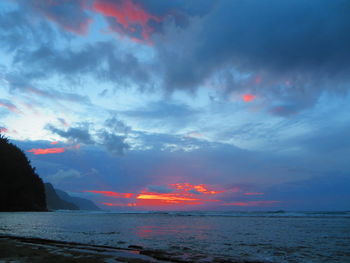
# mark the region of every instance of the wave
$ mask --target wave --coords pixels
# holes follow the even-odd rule
[[[350,211],[290,211],[278,210],[276,211],[69,211],[70,213],[80,213],[103,214],[105,213],[110,214],[122,215],[125,214],[131,215],[132,214],[156,215],[181,216],[202,216],[233,217],[319,217],[326,217],[328,218],[333,217],[337,217],[350,218]],[[57,212],[67,213],[68,211],[63,210]]]

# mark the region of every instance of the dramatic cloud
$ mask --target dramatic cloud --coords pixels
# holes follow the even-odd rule
[[[348,47],[350,43],[348,31],[350,24],[348,17],[350,7],[348,3],[342,0],[330,1],[321,1],[312,4],[301,1],[280,1],[276,0],[262,1],[255,0],[237,1],[225,0],[218,3],[209,14],[199,19],[193,19],[191,30],[181,31],[169,28],[167,34],[168,45],[164,45],[160,39],[156,46],[164,70],[165,82],[164,86],[170,89],[193,89],[208,82],[213,86],[219,86],[229,92],[238,91],[251,91],[275,104],[280,108],[293,107],[294,112],[314,104],[323,91],[347,90],[350,70]],[[283,111],[271,111],[279,115]],[[172,40],[181,38],[181,42]]]
[[[180,0],[0,0],[0,131],[27,152],[28,156],[42,178],[60,188],[92,199],[105,208],[120,210],[194,209],[223,210],[349,209],[349,170],[350,142],[349,137],[350,85],[350,5],[347,0],[322,0],[311,3],[303,0],[200,0],[196,1]]]
[[[256,201],[252,201],[248,200],[236,202],[227,202],[223,200],[219,200],[227,193],[232,194],[236,197],[242,194],[236,194],[240,191],[238,187],[234,187],[229,189],[217,191],[212,189],[212,187],[204,184],[196,185],[188,183],[177,183],[175,184],[169,184],[165,186],[149,186],[147,190],[142,190],[137,193],[121,193],[109,191],[88,190],[84,192],[89,192],[102,195],[105,197],[128,199],[127,203],[123,202],[108,202],[104,201],[100,203],[107,206],[133,207],[148,208],[146,207],[159,208],[166,207],[170,210],[172,207],[189,206],[193,207],[198,206],[212,205],[214,202],[216,206],[250,206],[254,207],[267,206],[280,202],[278,201],[268,201],[264,200]],[[256,195],[261,193],[252,193]]]
[[[160,22],[161,18],[148,13],[143,9],[141,5],[135,3],[131,0],[121,0],[117,1],[105,0],[95,0],[93,6],[93,10],[104,15],[109,23],[110,29],[119,33],[128,35],[130,37],[135,40],[144,40],[149,41],[151,35],[154,30],[154,25]]]
[[[70,127],[65,130],[58,128],[50,124],[46,126],[46,129],[53,133],[58,135],[61,137],[66,139],[71,142],[76,144],[95,145],[101,145],[114,155],[123,155],[125,150],[130,148],[129,144],[125,140],[130,128],[121,121],[113,117],[105,120],[105,128],[94,131],[91,124],[86,122],[84,123],[77,123],[75,127]]]
[[[93,143],[93,140],[89,132],[89,124],[87,123],[82,123],[80,126],[76,127],[71,127],[69,128],[65,131],[57,128],[49,124],[46,128],[53,133],[57,134],[63,138],[65,138],[72,141],[76,143],[91,144]]]

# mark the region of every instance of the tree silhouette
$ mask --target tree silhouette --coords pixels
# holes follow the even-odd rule
[[[0,134],[0,211],[47,211],[44,185],[40,177],[35,173],[35,168],[31,166],[30,162],[23,151],[15,145],[9,142],[8,138]]]

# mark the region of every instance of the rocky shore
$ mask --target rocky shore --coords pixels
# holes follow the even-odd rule
[[[128,249],[115,247],[84,244],[70,242],[56,241],[44,239],[0,235],[0,263],[8,263],[12,262],[48,263],[46,262],[55,263],[116,263],[120,262],[135,263],[162,263],[169,262],[188,263],[192,262],[235,263],[260,263],[258,262],[252,262],[232,260],[221,258],[210,258],[199,255],[177,255],[158,250],[146,250],[139,246],[134,246],[130,245]]]

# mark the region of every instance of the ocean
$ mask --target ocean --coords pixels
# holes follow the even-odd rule
[[[140,246],[147,249],[157,249],[179,254],[190,255],[202,260],[217,256],[233,260],[244,260],[281,263],[285,262],[318,263],[328,262],[350,263],[350,212],[285,212],[281,211],[273,212],[154,212],[132,213],[92,212],[76,211],[78,212],[58,211],[56,212],[30,212],[0,213],[0,234],[27,237],[41,238],[97,245],[105,245],[123,248],[133,245]]]

